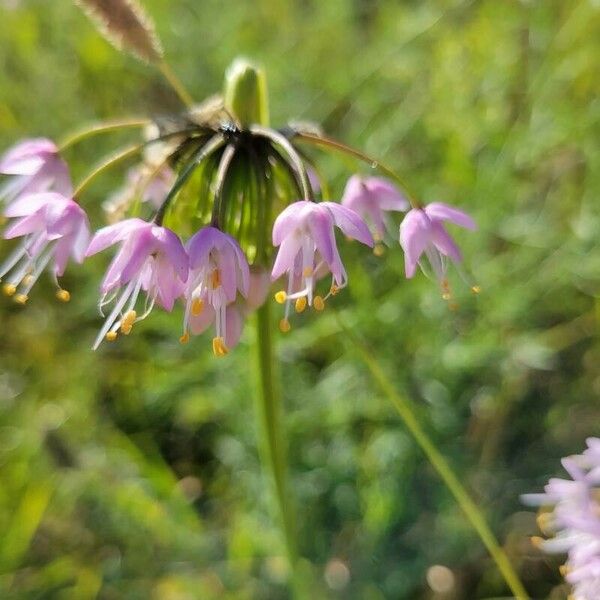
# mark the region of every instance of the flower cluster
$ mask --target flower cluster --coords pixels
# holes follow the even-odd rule
[[[528,504],[546,507],[540,514],[538,520],[541,530],[554,537],[548,539],[534,538],[534,542],[547,553],[567,553],[567,561],[561,570],[567,582],[573,586],[573,600],[595,600],[600,598],[600,438],[588,438],[587,448],[581,455],[571,456],[563,459],[561,463],[572,479],[552,478],[545,487],[543,494],[530,494],[523,496],[523,501]]]
[[[441,203],[410,207],[408,199],[389,179],[351,176],[340,202],[316,201],[323,187],[315,170],[305,164],[288,139],[276,131],[257,127],[243,132],[231,123],[212,129],[187,123],[184,129],[166,133],[155,125],[144,147],[144,162],[129,170],[125,186],[103,203],[110,223],[91,236],[88,219],[75,196],[68,169],[55,144],[46,138],[23,141],[0,157],[0,173],[11,176],[2,189],[3,215],[10,220],[3,237],[22,239],[0,267],[4,293],[23,305],[40,274],[48,267],[57,285],[57,298],[67,302],[71,295],[57,283],[70,259],[79,262],[114,245],[119,246],[100,286],[99,310],[109,312],[92,347],[130,333],[135,323],[147,317],[156,305],[170,312],[180,300],[184,309],[182,343],[214,326],[213,351],[218,357],[227,354],[240,338],[245,317],[264,303],[272,283],[284,277],[285,285],[275,293],[275,300],[285,306],[279,329],[290,331],[290,310],[301,313],[309,306],[321,312],[329,298],[345,288],[349,280],[339,252],[336,228],[348,239],[357,240],[381,256],[385,245],[393,240],[392,212],[407,212],[400,226],[399,241],[405,253],[406,277],[412,277],[425,256],[446,297],[448,293],[447,261],[461,262],[461,253],[443,225],[446,221],[472,230],[476,225],[467,214]],[[261,164],[257,154],[267,147],[264,164],[266,181],[276,179],[275,169],[280,162],[294,175],[304,198],[284,204],[272,222],[265,221],[269,198],[259,198],[256,206],[244,206],[245,190],[234,191],[231,202],[226,197],[228,169],[247,152],[248,142],[255,143],[253,164]],[[163,225],[163,219],[178,199],[180,190],[189,182],[211,207],[210,219],[201,217],[185,243],[173,229]],[[258,239],[264,237],[255,223],[272,228],[272,249],[262,250],[261,260],[257,260]],[[210,156],[215,176],[205,184],[192,174]],[[142,203],[155,214],[145,219],[131,212],[131,207]],[[197,219],[198,209],[187,212]],[[328,285],[319,282],[330,276]]]

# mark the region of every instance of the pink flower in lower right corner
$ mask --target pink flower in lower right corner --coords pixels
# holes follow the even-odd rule
[[[447,279],[448,258],[455,263],[461,263],[462,255],[459,248],[445,228],[445,222],[449,222],[464,228],[476,230],[476,223],[468,214],[456,208],[440,202],[433,202],[422,208],[414,208],[407,213],[400,226],[400,244],[405,254],[405,272],[407,278],[412,278],[415,274],[417,265],[423,267],[422,259],[424,254],[429,263],[436,279],[440,283],[444,297],[449,298],[449,285]],[[478,291],[477,286],[473,286],[473,291]]]

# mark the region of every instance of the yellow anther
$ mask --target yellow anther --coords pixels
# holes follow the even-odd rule
[[[544,542],[544,539],[538,536],[532,536],[530,539],[531,543],[537,548],[540,548],[542,543]]]
[[[472,293],[476,294],[480,294],[481,292],[481,287],[478,285],[473,285],[471,288]]]
[[[282,333],[286,333],[290,331],[291,327],[291,326],[288,319],[283,318],[279,323],[279,328]]]
[[[121,326],[120,328],[121,332],[125,335],[129,335],[131,332],[134,324],[137,317],[137,314],[135,310],[131,310],[126,313],[121,322]]]
[[[179,342],[182,344],[186,344],[189,342],[190,338],[190,336],[188,332],[187,331],[183,333],[183,335],[179,338]]]
[[[314,272],[313,268],[310,266],[308,266],[303,269],[303,277],[307,278],[312,276]]]
[[[539,528],[542,532],[546,533],[552,521],[552,518],[548,512],[544,512],[538,514],[536,518],[536,522]]]
[[[313,300],[313,305],[316,311],[323,311],[325,307],[325,303],[322,297],[320,296],[315,296]]]
[[[305,309],[307,305],[307,300],[305,296],[301,296],[303,297],[298,298],[295,303],[295,311],[298,313],[302,313]]]
[[[212,339],[213,352],[215,356],[223,356],[227,355],[229,351],[224,341],[223,337],[216,337]]]
[[[204,306],[204,301],[199,298],[197,298],[193,300],[191,307],[191,312],[193,316],[198,316],[203,312]]]
[[[112,342],[116,340],[118,336],[117,332],[115,331],[109,331],[105,336],[107,341]]]
[[[287,298],[287,294],[284,290],[277,292],[274,297],[276,302],[280,304],[282,304],[286,302]]]
[[[18,294],[14,296],[14,301],[19,304],[24,305],[28,300],[28,296],[24,294]]]
[[[373,250],[373,254],[378,257],[384,256],[385,252],[385,247],[382,243],[378,243],[374,246]]]
[[[8,284],[4,284],[2,288],[3,292],[6,296],[13,296],[16,292],[17,288],[14,284],[6,283]]]
[[[564,577],[569,573],[571,569],[565,564],[560,566],[559,569],[560,574]]]
[[[213,290],[218,288],[221,284],[221,277],[220,272],[218,269],[214,269],[211,274],[210,279],[210,283]]]
[[[71,297],[69,291],[62,289],[60,289],[56,291],[56,298],[60,301],[65,303],[69,302]]]
[[[452,297],[449,283],[447,279],[443,279],[441,283],[442,293],[442,299],[447,301],[451,299],[451,297]]]
[[[330,294],[333,296],[337,295],[339,293],[340,289],[337,285],[333,284],[332,283],[330,290]]]
[[[23,278],[22,283],[23,285],[27,285],[31,283],[33,279],[33,277],[30,273]]]

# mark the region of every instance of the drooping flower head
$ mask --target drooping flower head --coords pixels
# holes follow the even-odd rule
[[[362,177],[358,175],[353,175],[348,179],[341,201],[342,205],[354,210],[368,223],[376,242],[381,242],[384,238],[389,227],[386,212],[404,212],[410,207],[409,202],[396,186],[386,179],[377,177]],[[376,244],[375,251],[379,254],[384,250],[382,246]]]
[[[238,340],[241,333],[241,318],[239,328],[228,321],[236,318],[227,307],[235,302],[239,292],[244,297],[248,296],[250,274],[248,263],[244,254],[235,239],[214,227],[205,227],[197,232],[187,243],[190,265],[190,275],[186,289],[186,304],[182,342],[187,341],[191,324],[192,333],[199,333],[214,321],[216,332],[213,342],[214,355],[221,356],[226,355],[231,343]]]
[[[0,199],[8,204],[22,196],[51,190],[68,197],[72,196],[72,187],[67,165],[59,156],[57,146],[51,140],[43,138],[36,138],[23,141],[9,149],[0,159],[0,174],[15,176],[0,188]]]
[[[291,302],[295,302],[296,311],[302,312],[307,305],[322,311],[326,299],[347,285],[347,276],[338,251],[333,226],[340,228],[345,235],[372,247],[374,242],[367,226],[357,213],[347,207],[331,202],[316,203],[308,201],[298,201],[285,208],[275,221],[273,229],[273,245],[279,248],[271,274],[274,281],[287,272],[288,278],[287,291],[281,291],[276,294],[276,300],[286,305],[284,318],[279,325],[283,332],[289,330],[289,313]],[[325,298],[314,294],[315,281],[323,271],[329,271],[332,276],[331,288]]]
[[[0,278],[5,280],[2,291],[9,296],[13,296],[17,302],[23,304],[27,301],[29,292],[45,268],[49,265],[55,280],[64,274],[69,258],[82,263],[89,238],[89,226],[87,216],[81,207],[71,198],[52,192],[44,192],[24,196],[12,202],[3,213],[6,217],[15,219],[4,232],[4,239],[23,237],[22,241],[8,257],[0,267]],[[57,297],[63,301],[68,301],[71,295],[65,290],[61,289],[57,282]]]
[[[447,277],[447,258],[459,264],[463,259],[460,250],[446,230],[444,224],[445,220],[465,228],[473,230],[477,228],[473,219],[465,212],[443,203],[432,203],[422,208],[414,208],[407,213],[400,226],[400,242],[405,254],[405,272],[407,278],[411,278],[415,275],[417,264],[422,266],[421,257],[425,254],[435,277],[441,285],[444,298],[449,299],[450,295]],[[472,291],[477,291],[476,285]]]
[[[544,533],[555,536],[548,539],[534,538],[534,542],[543,550],[549,553],[567,553],[567,562],[562,570],[566,579],[573,587],[573,599],[578,600],[595,600],[600,597],[600,438],[588,438],[587,449],[580,455],[563,458],[562,463],[572,479],[551,478],[546,486],[543,494],[528,494],[521,497],[526,504],[544,506],[551,511],[541,513],[538,521]]]
[[[114,302],[114,307],[100,331],[94,344],[95,350],[105,337],[110,341],[116,339],[119,330],[124,334],[129,334],[134,323],[147,317],[156,302],[166,310],[171,311],[176,299],[183,294],[184,285],[188,278],[188,257],[178,236],[170,229],[136,218],[132,218],[99,230],[94,236],[85,255],[90,256],[114,244],[121,244],[120,248],[110,265],[101,285],[102,296],[99,304],[101,312],[105,305]],[[136,307],[139,296],[143,290],[146,296],[143,310],[139,317]]]

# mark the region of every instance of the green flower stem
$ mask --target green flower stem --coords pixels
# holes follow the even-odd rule
[[[257,312],[257,342],[260,383],[260,393],[255,402],[263,440],[263,460],[270,470],[285,540],[286,550],[292,577],[292,583],[296,588],[296,565],[298,558],[295,534],[295,518],[289,497],[287,479],[287,461],[285,439],[283,433],[281,395],[275,378],[271,315],[271,303],[267,301]]]
[[[296,133],[294,139],[312,144],[313,145],[327,147],[347,155],[351,156],[368,164],[374,169],[378,170],[398,183],[411,205],[415,208],[419,208],[422,204],[409,191],[408,187],[402,178],[393,170],[378,160],[371,157],[360,151],[334,139],[325,136],[306,133]]]
[[[157,64],[157,67],[181,100],[188,108],[193,106],[194,102],[192,97],[176,74],[164,58]]]
[[[114,166],[141,152],[145,145],[143,142],[129,147],[116,153],[101,163],[80,182],[73,194],[73,198],[78,198],[87,188],[96,177],[108,170]]]
[[[375,358],[371,350],[348,328],[338,319],[339,323],[348,339],[352,342],[359,355],[370,372],[373,379],[383,393],[390,400],[409,431],[452,494],[489,552],[512,592],[517,600],[528,600],[529,597],[504,551],[500,546],[486,521],[482,512],[472,499],[450,466],[428,436],[416,418],[409,401],[398,393]]]
[[[59,145],[59,153],[82,141],[99,134],[112,132],[124,129],[142,128],[150,124],[152,120],[140,118],[133,118],[131,119],[126,119],[97,123],[90,125],[85,128],[68,135]]]

